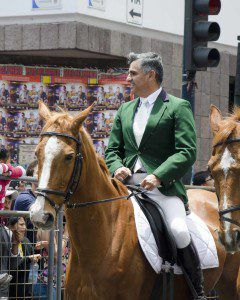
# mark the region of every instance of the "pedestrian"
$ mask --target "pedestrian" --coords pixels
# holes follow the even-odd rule
[[[214,181],[209,171],[210,170],[205,170],[207,171],[200,171],[194,174],[193,181],[193,185],[202,186],[209,186],[214,187]]]
[[[198,254],[192,241],[186,222],[186,206],[188,201],[185,189],[181,179],[193,164],[196,158],[196,135],[193,116],[189,102],[171,95],[162,88],[163,74],[163,68],[161,56],[155,53],[144,53],[140,54],[130,53],[129,58],[129,70],[127,81],[131,86],[132,93],[139,96],[135,100],[122,104],[116,116],[110,136],[108,147],[105,152],[106,162],[112,175],[122,181],[127,179],[128,183],[136,184],[140,183],[141,187],[147,190],[147,195],[158,203],[161,207],[174,238],[178,249],[178,256],[190,279],[198,295],[198,299],[206,299],[203,288],[203,276]]]
[[[10,164],[10,155],[9,151],[3,148],[1,148],[0,151],[0,175],[1,175],[12,178],[18,178],[25,175],[26,173],[25,169],[21,166],[19,166],[15,167]],[[0,179],[0,210],[3,209],[5,200],[5,194],[11,180],[6,180]]]

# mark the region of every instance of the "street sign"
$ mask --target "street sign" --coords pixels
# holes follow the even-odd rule
[[[143,15],[143,0],[127,0],[127,22],[130,23],[136,24],[138,25],[142,25]]]

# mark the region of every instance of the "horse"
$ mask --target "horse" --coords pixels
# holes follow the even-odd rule
[[[68,227],[71,246],[71,251],[67,271],[66,280],[65,299],[69,300],[78,299],[144,300],[149,299],[156,279],[157,275],[144,256],[139,244],[136,230],[132,202],[126,199],[95,204],[95,201],[112,198],[127,197],[129,193],[127,189],[120,181],[111,177],[103,159],[96,155],[92,140],[84,128],[83,123],[93,107],[89,107],[72,118],[66,111],[51,112],[45,104],[39,101],[39,115],[45,122],[36,151],[38,162],[38,194],[35,202],[30,209],[31,220],[37,227],[48,229],[53,226],[60,206],[65,204],[65,214]],[[218,284],[227,286],[221,289],[221,299],[237,299],[236,279],[238,275],[233,272],[236,277],[232,280],[224,273],[230,265],[225,248],[218,241],[218,236],[216,232],[220,229],[218,217],[217,202],[212,192],[200,191],[189,191],[191,209],[207,223],[215,241],[219,259],[219,267],[211,269],[204,270],[205,287],[206,293]],[[182,275],[174,275],[174,300],[187,299],[192,299],[189,288]]]

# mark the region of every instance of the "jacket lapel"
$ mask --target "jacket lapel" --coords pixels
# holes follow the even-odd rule
[[[140,100],[140,98],[137,98],[135,102],[134,100],[132,104],[129,108],[128,110],[127,121],[126,119],[127,125],[127,130],[126,130],[130,140],[134,148],[138,149],[138,147],[135,138],[133,130],[133,122],[136,110],[139,104]]]
[[[151,135],[153,134],[154,129],[157,125],[163,115],[164,112],[167,106],[166,103],[169,102],[168,96],[166,92],[162,89],[161,93],[160,93],[155,102],[150,115],[144,132],[139,148],[143,146]]]

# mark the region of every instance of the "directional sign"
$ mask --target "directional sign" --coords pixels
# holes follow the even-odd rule
[[[132,23],[139,25],[142,25],[143,13],[143,0],[127,0],[127,22]]]

